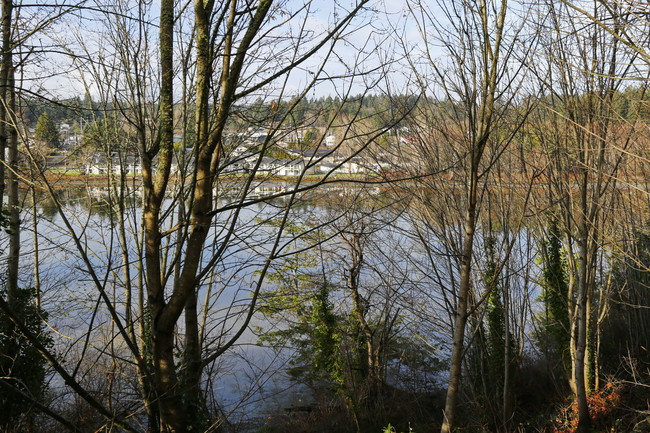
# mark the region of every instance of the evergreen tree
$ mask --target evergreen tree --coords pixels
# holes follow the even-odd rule
[[[122,127],[114,120],[107,118],[103,118],[95,121],[84,128],[83,135],[83,144],[95,150],[99,150],[108,152],[129,150],[128,136]]]
[[[565,369],[569,369],[571,364],[570,355],[570,323],[568,305],[568,297],[569,289],[566,271],[566,260],[563,252],[558,225],[556,219],[551,219],[549,226],[546,240],[542,243],[542,299],[544,303],[546,312],[544,317],[540,317],[542,328],[538,339],[544,341],[552,352],[557,355]]]
[[[45,390],[46,363],[30,339],[35,335],[39,344],[45,347],[52,347],[52,338],[45,332],[43,324],[44,313],[34,304],[33,290],[26,289],[19,291],[17,299],[13,299],[11,305],[12,313],[24,324],[25,333],[5,314],[0,314],[0,379],[4,382],[0,388],[0,431],[28,431],[29,415],[32,400],[40,401]],[[5,293],[0,293],[4,297]]]
[[[261,312],[271,319],[289,319],[290,325],[279,330],[267,331],[259,329],[261,342],[269,343],[273,347],[293,346],[296,351],[291,360],[292,367],[289,371],[294,380],[305,383],[320,393],[328,389],[334,395],[342,389],[344,382],[340,345],[342,336],[340,326],[342,319],[334,313],[331,297],[331,292],[336,289],[321,275],[300,270],[298,262],[289,258],[286,263],[268,277],[277,288],[264,293],[261,300]],[[303,256],[301,262],[310,262],[312,258]]]
[[[36,125],[34,135],[35,139],[51,148],[59,148],[61,145],[59,131],[47,112],[43,112],[39,117]]]
[[[318,131],[312,128],[310,129],[309,129],[305,132],[302,140],[302,144],[304,148],[313,148],[317,147],[320,143],[316,141],[318,137]]]
[[[491,371],[491,376],[497,389],[501,389],[503,383],[505,360],[505,322],[504,318],[505,312],[502,300],[502,289],[499,279],[497,264],[494,258],[494,254],[493,239],[488,239],[488,248],[490,260],[487,266],[485,278],[485,283],[490,293],[488,298],[487,313],[487,353],[489,361],[488,364]]]
[[[485,323],[478,323],[476,346],[472,352],[472,358],[471,363],[474,376],[474,387],[480,391],[479,400],[479,405],[484,411],[484,417],[494,431],[506,427],[511,417],[511,396],[514,382],[513,378],[517,364],[515,340],[506,323],[507,312],[504,306],[504,292],[507,288],[501,278],[500,260],[497,254],[495,245],[496,241],[493,237],[488,237],[485,241],[485,246],[487,261],[483,277],[485,289],[489,292],[487,299]],[[507,381],[506,372],[509,378]]]

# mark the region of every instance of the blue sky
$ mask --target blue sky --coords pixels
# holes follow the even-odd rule
[[[361,93],[370,87],[376,94],[388,90],[399,93],[405,89],[410,69],[404,59],[405,54],[414,55],[422,48],[422,39],[404,0],[373,0],[368,5],[368,9],[354,19],[337,40],[334,53],[327,56],[325,49],[292,72],[285,82],[277,82],[275,88],[259,96],[270,98],[280,94],[280,88],[284,86],[284,98],[299,93],[325,62],[318,85],[309,91],[308,97],[332,96]],[[101,14],[86,11],[82,13],[67,16],[30,40],[36,45],[55,47],[55,52],[44,54],[39,61],[26,67],[25,76],[31,79],[24,83],[34,91],[58,98],[85,93],[84,79],[95,99],[102,93],[100,87],[109,81],[108,75],[116,64],[111,60],[110,31],[106,25],[106,17]],[[349,0],[313,0],[290,22],[273,31],[272,35],[289,34],[295,35],[309,31],[317,35],[329,31],[357,2]],[[270,63],[274,58],[278,63],[285,54],[279,43],[263,48],[275,56],[257,64],[251,63],[248,71],[254,80],[256,75],[263,76],[264,68],[276,66]],[[156,22],[157,2],[147,17],[153,22],[149,29],[149,53],[146,57],[150,70],[155,72],[157,66],[155,40],[157,36]],[[94,77],[89,67],[90,61],[100,60],[105,62],[104,78]],[[284,4],[284,12],[301,10],[307,0],[290,0]],[[276,11],[275,19],[269,24],[281,23],[287,15]],[[64,51],[72,53],[86,53],[89,58],[67,56]],[[151,88],[151,98],[155,96],[155,88]]]

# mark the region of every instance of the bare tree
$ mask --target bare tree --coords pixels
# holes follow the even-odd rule
[[[577,397],[579,421],[578,432],[589,431],[591,421],[587,399],[591,386],[595,366],[590,339],[595,338],[596,322],[606,307],[606,296],[597,298],[608,289],[597,282],[603,277],[596,274],[601,252],[616,193],[619,170],[635,128],[617,128],[623,123],[614,109],[614,98],[622,83],[621,77],[631,78],[638,74],[636,64],[638,56],[620,41],[620,33],[625,27],[625,17],[617,7],[608,8],[595,1],[589,8],[596,20],[613,21],[612,32],[607,31],[594,22],[585,21],[567,5],[547,5],[548,11],[545,29],[548,62],[540,62],[538,75],[544,81],[546,98],[541,104],[547,108],[548,118],[544,123],[546,132],[540,135],[545,145],[549,163],[549,203],[559,205],[565,234],[570,275],[567,305],[571,324],[571,387]]]
[[[434,229],[439,239],[450,246],[451,274],[455,276],[447,302],[452,311],[453,331],[450,371],[442,432],[449,432],[455,429],[462,365],[466,347],[466,329],[468,319],[475,309],[472,305],[482,298],[472,299],[473,258],[476,234],[484,195],[489,183],[492,168],[522,123],[523,117],[507,119],[507,112],[514,113],[513,104],[522,75],[515,76],[516,64],[514,43],[518,29],[510,26],[507,18],[510,12],[508,2],[438,2],[436,12],[419,3],[411,9],[425,46],[426,73],[418,79],[423,97],[420,104],[423,108],[414,117],[411,144],[404,144],[404,153],[417,155],[414,165],[420,170],[416,173],[422,178],[418,199],[417,212],[424,215],[423,229]],[[441,46],[448,60],[441,60],[436,46]],[[413,60],[414,70],[420,70],[420,62]]]
[[[244,337],[255,314],[258,297],[269,268],[288,241],[286,229],[292,207],[301,200],[302,195],[329,180],[331,170],[304,184],[304,176],[315,171],[323,160],[340,150],[347,135],[355,139],[338,167],[360,153],[367,144],[384,132],[384,127],[355,131],[351,126],[360,108],[349,109],[347,122],[332,114],[328,126],[343,129],[339,143],[326,151],[283,164],[299,164],[295,176],[269,196],[261,197],[255,192],[280,170],[266,168],[265,156],[284,151],[294,109],[309,92],[325,80],[341,91],[338,110],[364,79],[372,80],[372,59],[361,53],[351,62],[346,61],[342,87],[328,79],[337,47],[363,23],[367,1],[355,2],[350,9],[336,3],[327,26],[314,30],[307,26],[316,9],[310,0],[301,4],[229,1],[197,3],[183,7],[171,1],[162,1],[159,12],[146,3],[105,5],[81,10],[73,19],[88,15],[97,38],[82,36],[76,42],[81,51],[66,46],[81,70],[88,93],[98,95],[104,116],[122,128],[124,143],[104,143],[107,172],[106,218],[96,221],[84,220],[63,202],[41,168],[35,166],[59,211],[58,217],[75,251],[75,261],[82,266],[86,285],[69,284],[71,291],[81,290],[95,301],[88,318],[70,335],[80,358],[71,371],[44,349],[44,354],[67,385],[104,418],[126,430],[177,432],[199,429],[213,431],[223,422],[207,404],[212,398],[214,377],[206,378],[206,373]],[[128,359],[137,373],[138,383],[127,384],[143,399],[142,407],[121,408],[87,389],[82,377],[93,367],[82,361],[92,353],[99,358]],[[240,131],[233,126],[246,117],[247,106],[259,95],[270,108],[257,143],[247,147],[245,168],[235,150]],[[125,160],[134,149],[142,165],[141,186],[126,169]],[[269,213],[279,222],[271,228],[259,224],[257,218],[270,218]],[[176,83],[184,83],[181,108]],[[297,76],[305,83],[298,90],[292,88]],[[142,428],[137,425],[141,412],[147,415]],[[181,143],[174,140],[178,130],[185,132]],[[374,38],[366,38],[363,42],[368,49]],[[312,69],[302,77],[301,68]],[[280,207],[273,200],[285,200]]]

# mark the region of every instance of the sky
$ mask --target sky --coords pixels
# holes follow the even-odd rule
[[[101,97],[101,87],[110,81],[108,77],[117,65],[111,57],[111,36],[116,27],[109,28],[105,15],[92,8],[56,16],[64,10],[45,6],[45,2],[41,6],[21,9],[22,22],[19,28],[27,30],[36,23],[42,29],[26,40],[30,51],[23,68],[23,86],[31,92],[47,97],[58,98],[83,95],[88,89],[93,97]],[[307,95],[314,97],[342,94],[351,89],[353,93],[358,93],[368,86],[380,87],[376,77],[386,72],[377,69],[381,63],[389,63],[403,54],[398,42],[388,37],[393,27],[403,25],[406,16],[403,0],[394,1],[372,0],[369,5],[373,11],[366,11],[353,20],[341,33],[334,52],[327,55],[324,50],[293,72],[286,81],[286,93],[297,94],[312,79],[325,61],[320,83]],[[302,0],[289,0],[282,11],[300,11],[294,19],[273,32],[272,36],[298,35],[307,33],[320,34],[332,28],[356,2],[348,0],[316,0],[308,2],[309,15]],[[152,71],[156,69],[157,55],[155,44],[157,36],[157,10],[153,9],[145,15],[152,22],[148,27],[148,66]],[[280,52],[281,44],[271,44],[263,49],[283,55],[274,58],[280,61],[288,52]],[[282,22],[286,16],[278,10],[271,25]],[[351,74],[371,71],[375,71],[365,77],[350,78]],[[134,20],[124,25],[134,32],[139,29]],[[258,62],[256,74],[262,75],[262,70],[271,68]],[[406,32],[403,36],[413,41],[413,35]],[[327,77],[338,77],[335,84]],[[91,61],[104,63],[99,65],[91,66]],[[95,3],[85,2],[87,8]]]
[[[141,27],[136,19],[139,2],[134,2],[119,12],[119,17],[131,16],[122,20],[122,27],[116,28],[113,15],[110,19],[90,2],[83,2],[88,9],[77,10],[51,21],[62,10],[44,6],[25,9],[22,13],[24,30],[36,22],[45,23],[40,31],[29,38],[28,42],[34,49],[24,67],[24,86],[31,92],[50,98],[82,96],[88,91],[95,100],[107,94],[109,88],[124,87],[124,74],[138,68],[147,70],[153,77],[157,72],[157,2],[152,2],[152,9],[142,13],[142,18],[149,23]],[[316,77],[318,85],[310,87],[307,96],[311,98],[363,93],[369,89],[373,93],[408,93],[412,84],[413,66],[422,65],[419,60],[425,48],[422,35],[406,0],[370,0],[367,9],[356,17],[338,35],[334,49],[330,52],[328,43],[314,56],[264,90],[252,96],[266,99],[289,98],[300,93]],[[355,6],[356,0],[288,0],[276,8],[265,32],[266,40],[247,64],[245,73],[251,83],[259,81],[291,60],[292,53],[285,37],[321,35],[332,29]],[[118,62],[115,53],[124,52],[125,43],[114,38],[118,31],[130,33],[133,37],[126,49],[129,64]],[[181,21],[185,24],[182,38],[187,41],[191,34],[191,1]],[[435,0],[424,0],[433,18],[442,19]],[[428,46],[434,58],[445,60],[440,47],[433,43]],[[157,91],[155,84],[148,87],[146,100],[155,100]],[[136,41],[139,32],[147,32],[146,37]],[[307,42],[301,53],[314,46]],[[177,90],[182,86],[177,80]]]

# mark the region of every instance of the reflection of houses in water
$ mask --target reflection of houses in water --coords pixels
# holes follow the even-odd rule
[[[328,185],[322,185],[316,190],[294,192],[297,187],[296,182],[268,181],[251,186],[243,200],[242,196],[245,183],[241,182],[234,183],[227,186],[223,185],[213,190],[214,198],[216,207],[235,207],[240,203],[246,206],[256,203],[273,203],[277,206],[283,206],[295,193],[298,200],[294,203],[298,206],[305,206],[311,203],[318,203],[319,198],[328,197],[334,199],[338,196],[343,197],[355,197],[362,192],[368,195],[380,195],[383,191],[382,187],[355,184],[339,183]],[[89,198],[91,203],[98,203],[108,209],[122,199],[136,210],[141,208],[144,188],[136,185],[122,186],[123,191],[119,190],[119,186],[104,186],[87,186],[83,188],[74,188],[58,191],[59,198],[62,202],[77,203],[83,198]],[[172,189],[165,195],[167,206],[181,197],[178,190]],[[56,213],[56,208],[51,213]]]
[[[274,196],[280,194],[279,199],[283,199],[289,196],[296,185],[294,184],[283,182],[262,182],[250,188],[246,193],[246,201],[250,200],[261,199]],[[218,200],[226,199],[227,202],[235,203],[242,198],[244,184],[233,185],[228,188],[223,188],[213,191],[215,198]]]
[[[115,187],[105,186],[87,186],[86,190],[88,197],[99,200],[108,201],[110,199],[115,200],[117,194],[122,195],[126,198],[136,198],[141,199],[143,196],[143,188],[139,186],[124,185]],[[273,196],[277,194],[290,193],[295,186],[291,184],[275,182],[264,182],[250,189],[246,195],[246,199],[255,199]],[[231,199],[236,199],[241,197],[243,184],[226,188],[214,189],[213,193],[216,198],[222,198],[227,197]],[[177,196],[178,191],[172,189],[167,191],[166,198],[173,198]]]
[[[126,186],[120,187],[98,186],[87,186],[86,189],[88,196],[93,199],[104,200],[115,199],[116,192],[126,198],[142,198],[143,194],[142,188],[125,185]]]
[[[85,186],[87,196],[93,199],[104,201],[114,201],[119,195],[127,199],[143,199],[143,189],[140,185],[104,186]],[[297,187],[296,183],[277,181],[266,181],[250,187],[246,194],[246,200],[253,200],[274,197],[280,199],[287,199]],[[241,182],[213,189],[213,194],[216,200],[224,199],[228,202],[234,203],[241,199],[245,183]],[[360,186],[356,184],[337,183],[330,185],[319,185],[318,194],[346,196],[359,194]],[[382,189],[378,186],[371,186],[365,185],[363,189],[367,195],[381,195]],[[166,199],[173,199],[178,198],[179,193],[177,189],[171,188],[165,194]],[[299,196],[304,197],[305,192],[299,192]]]
[[[344,183],[338,183],[331,185],[323,185],[318,188],[318,193],[321,194],[337,195],[342,197],[349,196],[358,196],[361,190],[368,195],[379,195],[382,193],[382,189],[378,186],[374,186]]]
[[[288,185],[278,184],[261,184],[253,189],[248,195],[248,198],[258,198],[272,196],[278,194],[286,193],[289,189]]]

